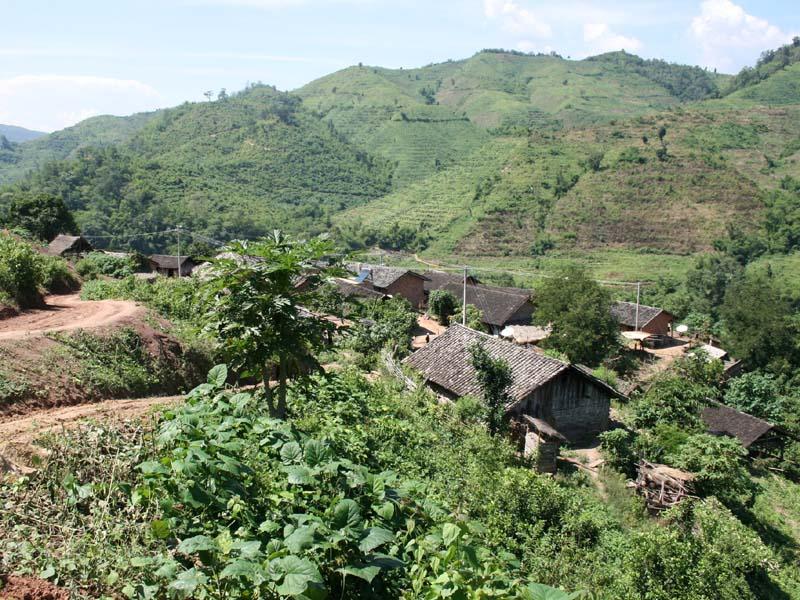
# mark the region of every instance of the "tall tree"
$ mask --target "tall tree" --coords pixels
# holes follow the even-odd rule
[[[21,192],[13,195],[2,220],[5,227],[24,229],[41,241],[49,242],[59,234],[72,234],[78,231],[74,218],[61,197],[45,193],[34,194]]]
[[[470,347],[471,359],[479,383],[483,391],[486,408],[486,418],[488,430],[491,435],[495,435],[503,430],[505,407],[510,399],[508,389],[512,382],[511,370],[507,362],[502,359],[495,359],[490,356],[484,345],[477,343]]]
[[[536,292],[537,311],[534,318],[539,324],[552,326],[552,332],[547,341],[547,346],[565,354],[573,362],[596,365],[609,355],[618,345],[618,325],[611,314],[611,297],[609,292],[589,277],[583,269],[578,267],[568,267],[560,272],[556,277],[546,280]]]
[[[223,354],[244,376],[259,376],[263,382],[265,395],[270,415],[276,418],[285,418],[287,384],[289,379],[301,377],[319,366],[313,354],[322,346],[330,324],[301,307],[314,305],[319,289],[323,282],[323,272],[315,265],[333,249],[326,240],[319,238],[312,241],[289,241],[278,231],[271,236],[252,243],[235,241],[225,248],[228,257],[215,262],[213,276],[208,285],[209,308],[205,316],[205,330],[213,334]],[[274,373],[277,377],[277,402],[269,382]],[[304,285],[297,285],[302,277]]]

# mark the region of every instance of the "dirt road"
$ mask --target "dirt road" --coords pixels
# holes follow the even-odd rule
[[[10,340],[42,335],[48,332],[104,327],[138,315],[145,310],[131,301],[108,300],[96,301],[81,301],[78,295],[74,295],[48,296],[45,300],[48,307],[41,309],[29,310],[16,317],[0,320],[0,340]]]

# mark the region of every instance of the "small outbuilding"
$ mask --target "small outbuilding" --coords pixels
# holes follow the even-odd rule
[[[716,435],[724,435],[736,438],[753,456],[777,456],[782,458],[785,447],[791,435],[788,431],[767,421],[740,411],[718,402],[714,402],[702,410],[701,417],[709,433]]]
[[[74,258],[82,256],[94,250],[93,246],[87,239],[80,235],[76,236],[66,235],[61,234],[52,240],[46,249],[46,253],[53,256],[70,257]]]
[[[671,325],[674,320],[674,315],[660,308],[628,302],[619,301],[612,303],[611,314],[618,323],[621,331],[642,331],[650,334],[661,335],[671,335]]]
[[[454,399],[468,395],[480,397],[483,393],[472,364],[470,348],[477,344],[482,344],[492,358],[504,360],[511,368],[512,383],[508,391],[510,398],[505,410],[507,418],[519,422],[526,416],[548,423],[547,436],[552,438],[555,432],[566,441],[574,442],[591,437],[607,428],[611,398],[623,396],[604,382],[594,377],[586,369],[545,356],[534,351],[460,325],[452,325],[442,334],[404,360],[406,364],[420,373],[429,387],[446,398]]]
[[[190,275],[198,265],[191,257],[187,256],[161,255],[155,254],[148,257],[152,270],[161,275],[169,277],[186,276]]]
[[[418,310],[424,306],[425,300],[425,294],[424,285],[427,278],[423,275],[408,268],[373,265],[362,263],[351,263],[347,268],[356,274],[355,283],[363,287],[386,295],[403,297],[410,303],[412,307]]]

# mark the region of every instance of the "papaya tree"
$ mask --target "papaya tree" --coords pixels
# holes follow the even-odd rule
[[[290,240],[277,231],[272,236],[253,242],[239,241],[229,244],[215,261],[206,287],[208,298],[204,330],[212,336],[225,359],[245,377],[257,377],[261,379],[270,416],[281,419],[286,418],[286,394],[288,381],[305,375],[320,368],[314,354],[323,346],[332,324],[303,307],[315,306],[324,280],[325,269],[319,266],[322,260],[333,248],[324,237],[306,241]],[[270,382],[276,380],[275,391]]]

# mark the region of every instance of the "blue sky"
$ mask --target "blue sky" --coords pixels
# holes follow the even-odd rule
[[[768,2],[749,0],[679,0],[672,2],[558,0],[265,0],[0,0],[0,122],[51,131],[96,114],[124,114],[203,99],[204,90],[240,89],[249,82],[260,81],[290,90],[329,72],[359,62],[390,67],[412,67],[449,59],[464,58],[485,47],[501,47],[532,51],[553,51],[575,58],[622,48],[637,54],[733,72],[755,61],[760,51],[785,43],[800,32],[800,3],[794,0]]]

